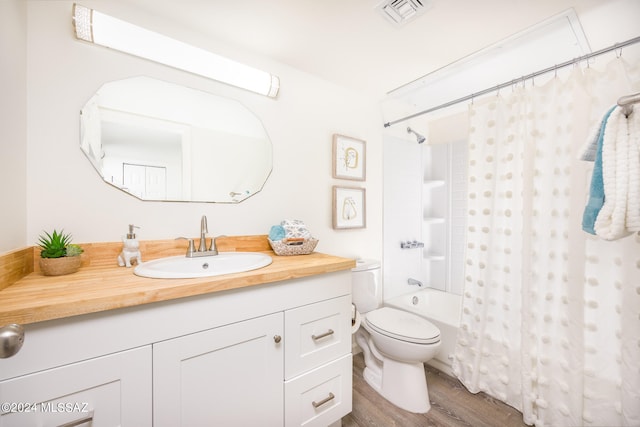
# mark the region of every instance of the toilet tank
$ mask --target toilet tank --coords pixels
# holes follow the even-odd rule
[[[382,293],[381,272],[381,266],[379,261],[366,259],[356,261],[356,267],[352,269],[352,300],[357,309],[360,313],[365,313],[378,308],[382,306],[383,297]]]

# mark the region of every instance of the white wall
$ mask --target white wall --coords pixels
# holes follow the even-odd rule
[[[278,74],[282,79],[281,96],[275,101],[143,60],[77,41],[72,34],[71,1],[1,0],[0,5],[0,86],[3,95],[0,101],[0,193],[2,212],[0,223],[0,252],[34,244],[42,229],[63,228],[73,234],[77,242],[118,240],[130,222],[141,225],[140,239],[157,239],[197,234],[199,216],[208,214],[212,233],[239,234],[266,233],[270,225],[285,217],[304,219],[321,242],[318,250],[346,255],[382,258],[382,140],[377,102],[281,64],[203,37],[175,24],[132,9],[124,2],[87,0],[83,4]],[[103,183],[78,149],[78,111],[100,85],[105,82],[138,75],[147,75],[240,100],[261,118],[274,143],[274,172],[261,193],[238,205],[141,202]],[[367,226],[366,230],[334,231],[331,227],[331,185],[353,183],[331,179],[331,136],[335,132],[367,140]],[[637,19],[640,14],[640,3],[636,0],[612,0],[583,12],[577,2],[576,9],[592,48],[597,49],[637,35]],[[409,123],[425,134],[426,123]],[[391,114],[384,120],[398,118],[398,114]]]
[[[200,215],[207,214],[211,235],[268,234],[270,226],[285,218],[303,219],[320,242],[316,250],[345,256],[382,257],[381,119],[377,102],[281,64],[269,60],[233,50],[166,22],[156,22],[152,16],[139,14],[119,2],[84,1],[83,5],[130,21],[277,74],[281,79],[281,91],[277,101],[150,62],[76,40],[72,34],[71,1],[28,1],[28,105],[27,244],[34,244],[43,229],[61,228],[72,233],[76,242],[117,241],[127,230],[127,224],[132,223],[142,227],[138,232],[139,239],[161,239],[198,235]],[[239,100],[261,118],[274,146],[274,162],[273,171],[262,192],[237,205],[196,203],[142,202],[102,182],[79,148],[79,110],[96,90],[106,82],[138,75],[145,75]],[[352,181],[333,180],[331,176],[331,148],[333,132],[367,140],[367,181],[361,185],[367,189],[367,229],[333,231],[331,224],[332,184],[353,185]]]
[[[27,210],[26,199],[26,133],[27,129],[26,102],[26,4],[21,0],[2,0],[0,6],[0,152],[0,253],[26,245],[26,214]]]

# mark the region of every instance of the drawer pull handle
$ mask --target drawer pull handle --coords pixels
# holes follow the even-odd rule
[[[331,335],[335,333],[334,332],[332,329],[329,329],[328,331],[322,334],[315,336],[317,335],[312,335],[312,339],[315,341],[319,340],[323,338]]]
[[[87,416],[82,418],[59,425],[58,427],[74,427],[79,426],[83,424],[88,423],[93,421],[94,413],[93,409]]]
[[[335,396],[334,394],[330,392],[328,397],[318,402],[314,401],[312,401],[312,404],[314,408],[317,408],[327,403],[335,398]]]
[[[274,338],[275,343],[280,343],[282,339],[283,338],[279,335],[275,335]]]

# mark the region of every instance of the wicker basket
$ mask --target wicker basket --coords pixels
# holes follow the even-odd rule
[[[41,273],[47,276],[55,276],[68,274],[76,272],[80,268],[81,262],[81,256],[69,256],[71,257],[49,258],[40,258],[39,263]]]
[[[304,255],[312,253],[320,240],[313,238],[303,240],[302,242],[296,241],[292,242],[288,242],[284,239],[279,241],[273,241],[268,239],[271,246],[273,250],[276,254],[281,256]]]

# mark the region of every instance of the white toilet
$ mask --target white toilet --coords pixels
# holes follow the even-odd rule
[[[391,403],[405,410],[416,413],[427,413],[430,407],[427,385],[423,363],[434,357],[440,346],[440,330],[427,320],[414,314],[388,307],[382,307],[382,286],[380,274],[380,263],[372,260],[358,260],[352,274],[352,298],[361,319],[361,326],[355,333],[356,341],[363,351],[366,366],[363,375],[368,384]]]

